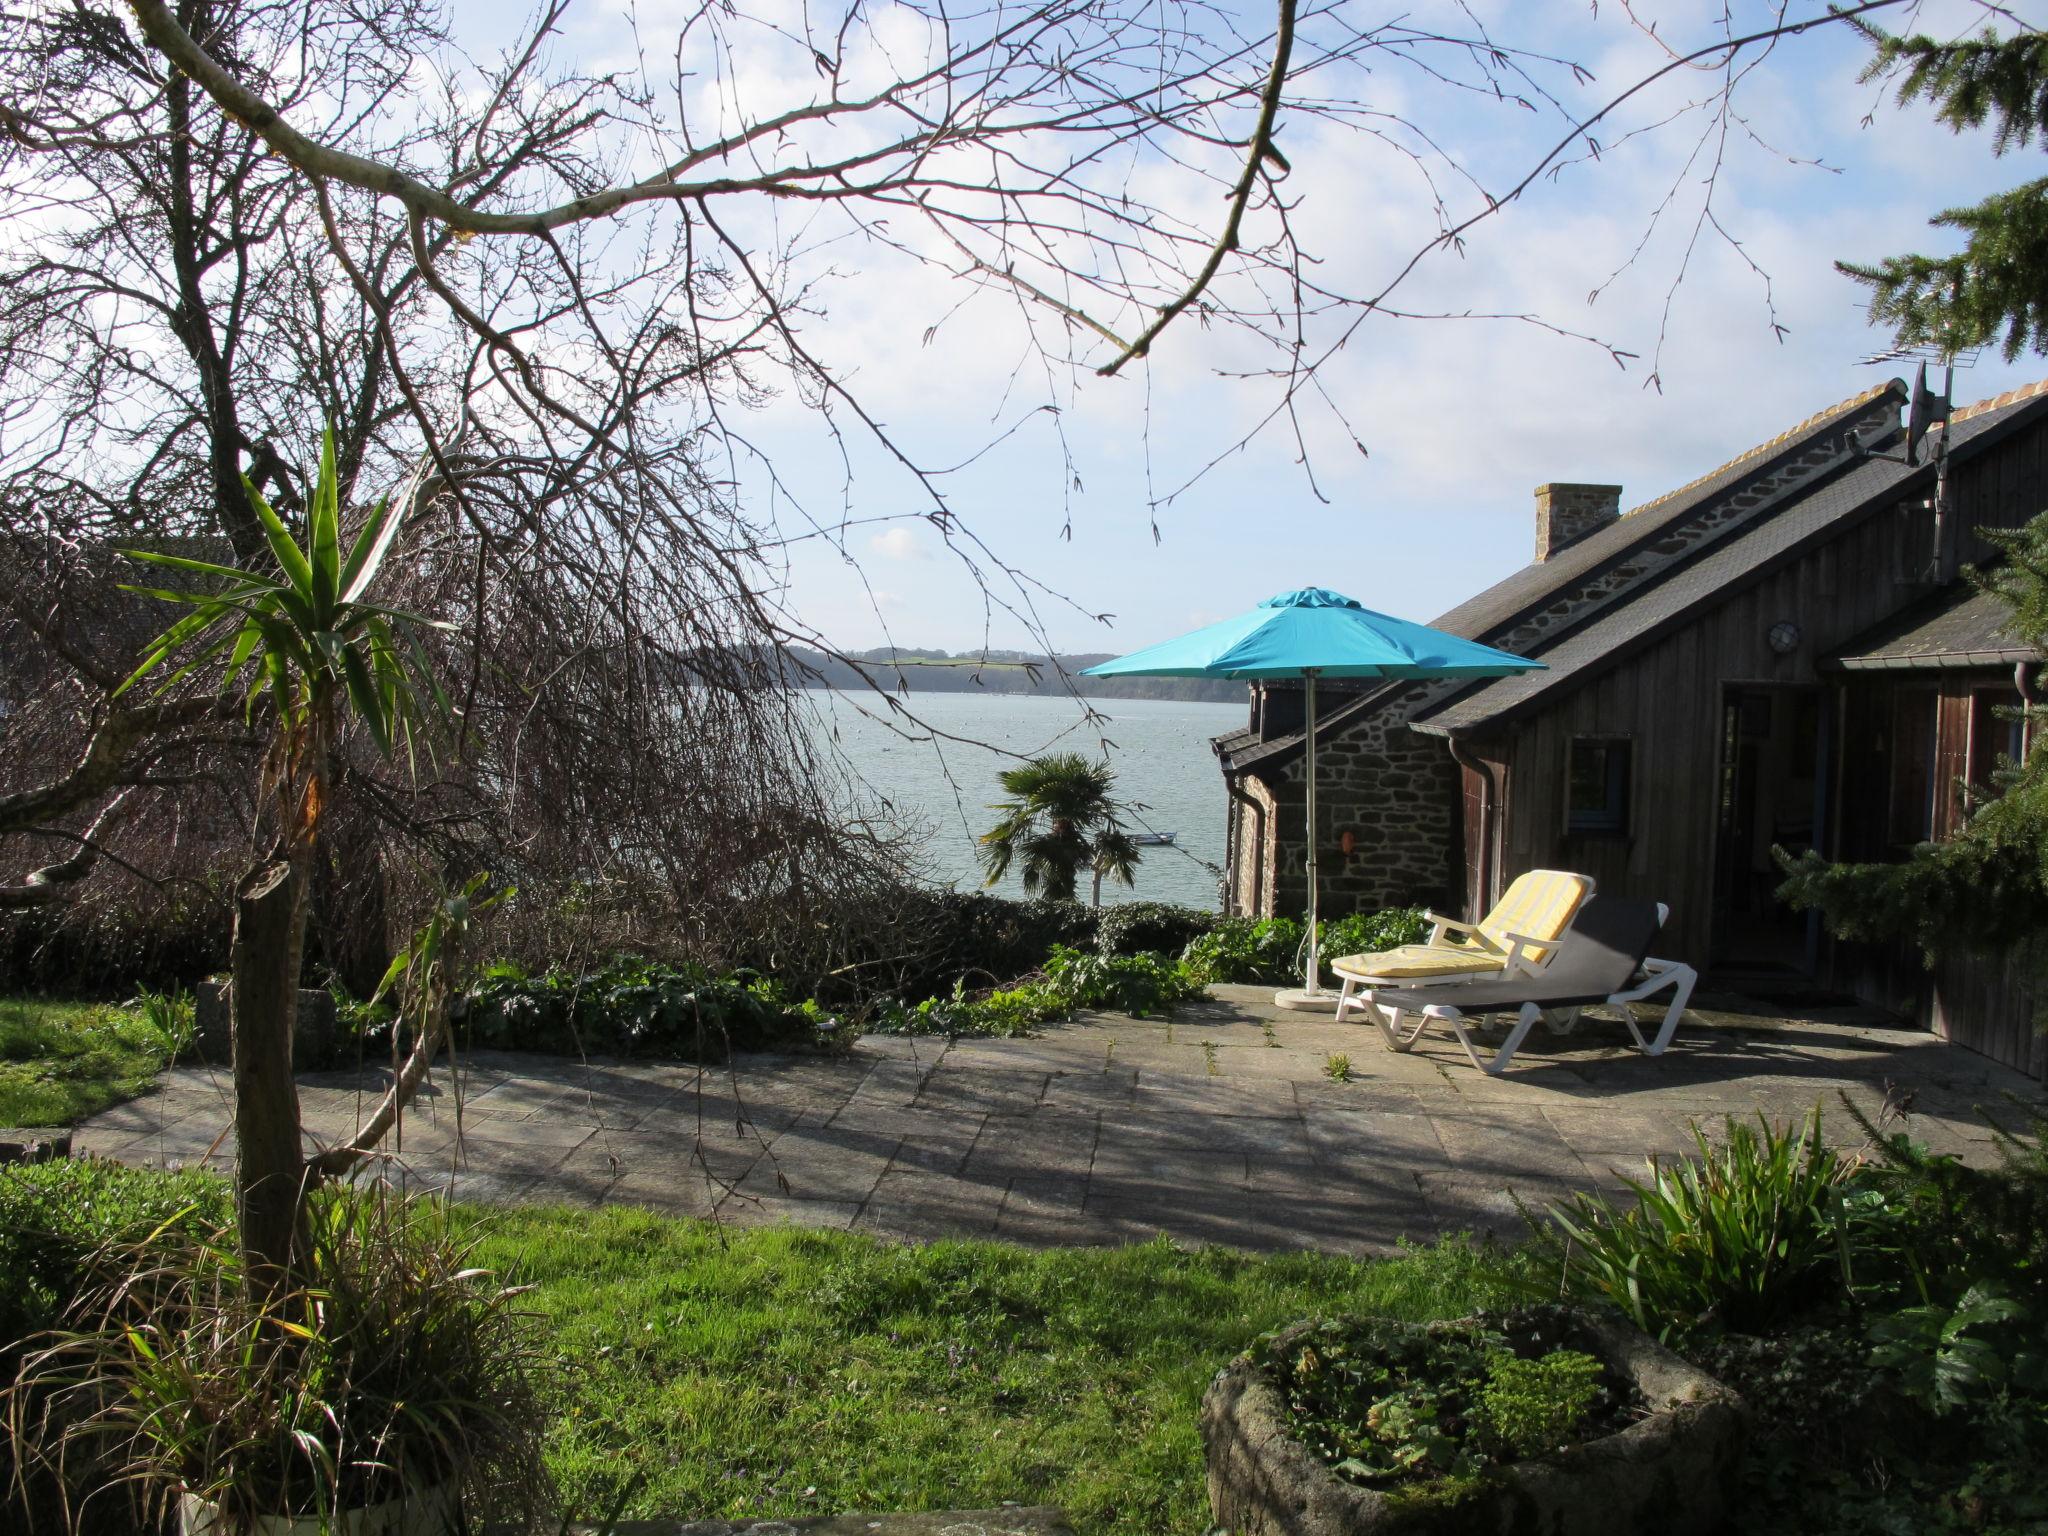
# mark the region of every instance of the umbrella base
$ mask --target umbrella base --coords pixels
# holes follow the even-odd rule
[[[1334,1014],[1338,1000],[1338,993],[1317,987],[1313,989],[1301,988],[1286,989],[1276,992],[1273,1000],[1275,1006],[1296,1011],[1329,1013]]]

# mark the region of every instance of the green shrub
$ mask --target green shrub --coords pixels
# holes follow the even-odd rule
[[[636,957],[618,957],[596,972],[582,973],[553,969],[531,978],[512,966],[490,966],[468,991],[464,1020],[471,1044],[514,1050],[716,1061],[735,1051],[780,1051],[830,1048],[851,1040],[837,1020],[807,1002],[788,1000],[775,980],[746,972],[715,976],[699,965],[676,966]],[[376,1030],[391,1025],[371,1023],[367,1042],[377,1044]]]
[[[1184,965],[1205,983],[1283,984],[1299,977],[1303,964],[1304,922],[1285,917],[1261,919],[1225,918],[1187,942],[1181,954]],[[1326,958],[1386,949],[1425,938],[1427,927],[1420,908],[1393,908],[1320,922],[1319,953]]]
[[[1634,1203],[1620,1205],[1601,1194],[1580,1193],[1552,1208],[1548,1223],[1530,1219],[1539,1245],[1549,1260],[1552,1280],[1562,1292],[1608,1302],[1649,1332],[1668,1338],[1712,1325],[1753,1333],[1780,1322],[1847,1280],[1850,1242],[1845,1184],[1854,1166],[1823,1143],[1819,1107],[1800,1131],[1778,1130],[1760,1115],[1757,1127],[1728,1117],[1725,1144],[1716,1148],[1695,1125],[1696,1156],[1653,1161],[1647,1181],[1628,1181]]]
[[[1152,951],[1177,956],[1190,942],[1214,928],[1220,920],[1215,914],[1182,905],[1146,901],[1116,904],[1101,909],[1096,925],[1096,948],[1099,954],[1125,956]]]
[[[985,892],[906,887],[894,894],[878,920],[868,925],[872,954],[854,954],[854,962],[874,962],[844,974],[875,979],[897,997],[920,997],[944,994],[957,983],[998,985],[1037,971],[1054,947],[1094,948],[1101,918],[1106,911],[1075,902],[1042,900],[1018,901]]]
[[[1090,955],[1057,946],[1044,967],[1049,982],[1071,1008],[1112,1009],[1137,1017],[1169,1015],[1177,1005],[1202,995],[1204,984],[1183,967],[1163,955],[1150,953],[1118,956]]]
[[[1567,1444],[1601,1398],[1604,1368],[1598,1359],[1578,1351],[1560,1350],[1528,1359],[1502,1351],[1488,1357],[1486,1379],[1473,1406],[1473,1419],[1483,1441],[1492,1445],[1503,1459],[1517,1460],[1543,1454]]]
[[[1298,956],[1303,937],[1301,925],[1288,918],[1234,918],[1221,921],[1214,928],[1190,941],[1182,952],[1182,965],[1193,978],[1205,984],[1228,983],[1281,983],[1299,972]]]
[[[1046,982],[1027,982],[1013,988],[970,993],[963,983],[957,983],[951,994],[907,1006],[893,999],[876,1008],[862,1020],[862,1027],[871,1033],[910,1036],[943,1036],[953,1038],[1014,1038],[1029,1034],[1037,1024],[1071,1013],[1070,1005],[1060,991]]]
[[[2017,1134],[1994,1123],[2001,1166],[1976,1169],[1951,1156],[1931,1154],[1904,1134],[1880,1130],[1845,1097],[1844,1107],[1868,1137],[1871,1158],[1859,1177],[1854,1205],[1859,1243],[1858,1282],[1869,1289],[1889,1288],[1901,1302],[1956,1303],[1969,1288],[1989,1281],[2030,1309],[2048,1315],[2048,1133],[2048,1118],[2040,1110],[2014,1103],[2025,1123]]]
[[[1351,915],[1322,925],[1319,950],[1326,959],[1389,950],[1405,944],[1422,942],[1429,928],[1421,908],[1403,907]]]

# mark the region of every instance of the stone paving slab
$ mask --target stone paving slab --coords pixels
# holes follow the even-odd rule
[[[1642,1173],[1647,1158],[1688,1152],[1694,1122],[1716,1137],[1728,1116],[1796,1125],[1820,1102],[1831,1136],[1851,1145],[1859,1138],[1838,1096],[1875,1115],[1889,1100],[1909,1106],[1908,1130],[1937,1149],[1989,1164],[1997,1152],[1977,1106],[2001,1110],[2006,1093],[2039,1105],[2042,1085],[1868,1011],[1828,1010],[1788,1017],[1722,998],[1689,1014],[1671,1051],[1653,1060],[1626,1048],[1620,1020],[1595,1010],[1569,1035],[1535,1033],[1504,1077],[1476,1073],[1450,1038],[1428,1035],[1409,1053],[1388,1052],[1373,1028],[1277,1010],[1261,988],[1218,988],[1216,1000],[1168,1022],[1092,1014],[1021,1041],[863,1040],[841,1058],[746,1056],[726,1069],[469,1052],[458,1075],[438,1069],[386,1163],[415,1186],[498,1203],[626,1204],[747,1225],[783,1222],[866,1231],[895,1240],[985,1236],[1032,1244],[1115,1245],[1166,1233],[1183,1242],[1376,1254],[1444,1230],[1521,1232],[1510,1189],[1533,1205]],[[138,1163],[228,1165],[226,1073],[189,1066],[165,1073],[151,1094],[93,1117],[75,1131],[76,1150]],[[300,1079],[309,1144],[333,1144],[373,1109],[390,1071],[374,1065]],[[1349,1081],[1330,1078],[1330,1056],[1349,1057]]]

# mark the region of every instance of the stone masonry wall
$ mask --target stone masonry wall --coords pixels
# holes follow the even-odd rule
[[[1322,740],[1318,748],[1318,838],[1320,909],[1328,918],[1395,905],[1460,903],[1460,838],[1458,817],[1459,773],[1444,741],[1408,730],[1405,723],[1414,706],[1399,702],[1354,724],[1340,737]],[[1306,851],[1300,832],[1304,811],[1303,759],[1297,756],[1280,774],[1260,777],[1276,801],[1281,834],[1262,914],[1298,915],[1307,908]],[[1354,852],[1347,858],[1341,851],[1341,836],[1346,829],[1354,832]]]

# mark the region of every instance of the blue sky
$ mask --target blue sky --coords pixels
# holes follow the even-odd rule
[[[1886,340],[1865,325],[1860,292],[1831,262],[1947,245],[1928,215],[2042,172],[2038,149],[1995,160],[1984,137],[1953,137],[1923,108],[1895,110],[1885,89],[1855,82],[1868,48],[1843,27],[1784,41],[1746,82],[1714,196],[1715,218],[1740,250],[1707,229],[1687,257],[1705,185],[1692,118],[1622,141],[1698,94],[1705,82],[1683,76],[1644,96],[1605,134],[1602,160],[1575,164],[1472,233],[1463,255],[1433,256],[1398,295],[1414,310],[1528,313],[1641,355],[1623,371],[1602,349],[1523,322],[1371,319],[1325,371],[1324,386],[1369,451],[1362,457],[1329,411],[1305,422],[1313,484],[1289,432],[1271,429],[1161,506],[1158,498],[1241,436],[1269,404],[1262,385],[1219,376],[1246,360],[1229,336],[1186,323],[1169,332],[1142,371],[1073,386],[1026,365],[1013,309],[873,255],[840,263],[806,335],[926,463],[954,465],[1014,426],[1002,443],[945,482],[955,511],[1025,584],[995,578],[993,605],[922,514],[928,502],[879,452],[855,445],[850,482],[815,417],[785,395],[746,424],[805,507],[779,505],[757,472],[741,477],[752,512],[795,532],[810,518],[858,520],[832,541],[798,545],[776,577],[794,614],[838,645],[1031,646],[1033,621],[1062,650],[1133,650],[1301,584],[1331,585],[1395,614],[1426,621],[1530,558],[1533,487],[1550,480],[1619,482],[1625,507],[1646,501],[1900,369],[1857,364]],[[1284,131],[1301,225],[1333,279],[1361,288],[1400,264],[1435,225],[1412,174],[1354,133],[1303,120]],[[1717,6],[1474,0],[1495,35],[1580,61],[1595,77],[1563,98],[1576,111],[1599,104],[1662,60],[1661,41],[1704,43]],[[1558,138],[1556,122],[1378,70],[1362,82],[1376,104],[1413,115],[1491,191],[1507,187]],[[1959,404],[2048,375],[2048,360],[1987,355],[1956,379]],[[618,9],[591,3],[572,15],[562,53],[600,57],[624,32]],[[1950,34],[1982,23],[1975,4],[1924,5],[1920,28]],[[471,0],[456,7],[458,36],[483,39],[502,14]],[[1410,14],[1455,25],[1460,7],[1420,4]],[[659,31],[659,5],[641,5],[643,34]],[[1771,9],[1736,5],[1738,27]]]

